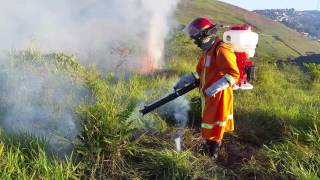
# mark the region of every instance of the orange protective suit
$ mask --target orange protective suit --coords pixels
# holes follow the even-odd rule
[[[233,50],[230,44],[223,43],[219,38],[216,38],[215,42],[210,49],[203,53],[200,58],[197,67],[197,72],[199,76],[200,80],[200,90],[202,102],[202,122],[201,126],[202,130],[202,136],[208,140],[212,140],[218,142],[222,141],[224,132],[229,132],[234,130],[233,111],[233,90],[231,85],[238,81],[240,75],[238,67],[236,62],[236,58]],[[215,82],[225,76],[231,86],[219,92],[213,97],[206,95],[205,90],[209,87]]]

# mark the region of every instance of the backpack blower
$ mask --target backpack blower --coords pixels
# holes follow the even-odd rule
[[[249,90],[254,87],[247,81],[256,79],[255,73],[256,69],[253,62],[248,58],[254,57],[255,53],[255,49],[258,43],[258,34],[251,31],[251,26],[238,26],[232,26],[229,31],[224,32],[223,37],[223,41],[226,43],[230,43],[234,47],[238,67],[240,72],[240,76],[239,80],[237,84],[233,86],[234,91],[238,89],[244,90]],[[144,115],[175,99],[191,91],[199,86],[199,78],[194,83],[187,85],[183,88],[176,90],[172,93],[152,103],[145,106],[140,111],[141,114]]]

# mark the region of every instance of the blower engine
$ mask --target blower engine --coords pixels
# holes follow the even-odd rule
[[[232,87],[236,90],[238,89],[249,90],[253,88],[253,87],[248,81],[256,78],[255,75],[256,67],[254,66],[254,62],[249,59],[249,58],[254,57],[256,48],[258,43],[258,34],[251,31],[251,27],[249,26],[244,26],[239,25],[235,26],[232,26],[230,30],[223,33],[223,40],[224,42],[232,44],[233,48],[234,48],[236,57],[237,59],[237,63],[240,73],[240,78],[237,84]]]

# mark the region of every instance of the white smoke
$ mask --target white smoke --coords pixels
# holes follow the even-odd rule
[[[160,114],[166,118],[170,121],[175,121],[173,122],[168,122],[175,125],[176,127],[181,128],[185,128],[187,125],[189,117],[189,115],[188,115],[191,108],[188,100],[183,96],[181,96],[174,100],[161,107],[159,110]]]
[[[76,138],[80,130],[78,121],[76,120],[74,111],[80,104],[85,103],[88,96],[88,92],[81,82],[75,82],[62,73],[56,73],[51,70],[55,67],[48,64],[44,65],[35,63],[28,59],[23,60],[6,57],[1,57],[0,60],[0,112],[0,127],[4,129],[7,134],[28,133],[38,137],[44,137],[48,142],[51,151],[62,157],[67,154],[72,150],[72,143]],[[44,59],[48,61],[50,59]]]
[[[175,121],[170,123],[174,124],[177,129],[177,131],[173,134],[172,139],[175,144],[176,150],[179,153],[182,149],[184,132],[188,122],[189,118],[189,112],[191,108],[188,100],[183,96],[182,96],[172,101],[160,108],[160,114],[170,121]]]
[[[135,68],[139,67],[142,59],[146,56],[153,60],[154,66],[160,67],[162,63],[161,61],[164,48],[164,40],[169,31],[170,21],[179,0],[162,0],[158,1],[150,0],[57,0],[53,1],[45,0],[0,0],[1,4],[0,9],[0,50],[27,48],[31,43],[42,50],[51,51],[70,52],[76,54],[84,62],[88,64],[96,64],[100,69],[109,70],[128,69],[128,67]]]
[[[75,54],[81,62],[89,65],[96,64],[99,69],[110,70],[117,72],[140,70],[142,62],[145,57],[152,60],[151,65],[157,68],[161,68],[164,48],[164,42],[169,30],[173,14],[179,0],[76,0],[0,0],[0,51],[17,51],[25,49],[31,46],[40,50],[44,53],[59,52]],[[1,57],[0,62],[0,78],[1,84],[0,98],[1,102],[0,107],[0,126],[8,132],[29,132],[39,136],[45,136],[49,140],[49,144],[57,151],[63,152],[70,147],[70,143],[61,144],[63,140],[70,141],[74,140],[79,131],[78,124],[74,117],[74,110],[81,103],[85,101],[86,89],[78,84],[74,84],[65,74],[52,74],[49,69],[44,68],[32,63],[26,63],[16,67],[8,57]],[[39,76],[38,72],[32,71],[33,68],[42,68],[43,72]]]

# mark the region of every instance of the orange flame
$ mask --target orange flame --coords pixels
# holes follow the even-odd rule
[[[155,72],[157,69],[156,61],[151,55],[147,54],[145,55],[144,56],[142,60],[141,67],[142,68],[138,71],[142,74],[149,74]]]

